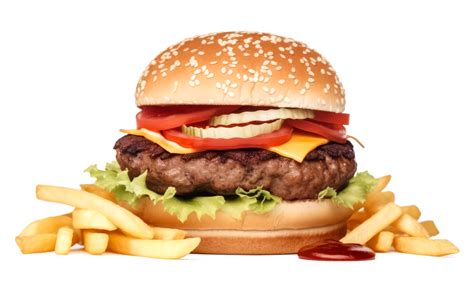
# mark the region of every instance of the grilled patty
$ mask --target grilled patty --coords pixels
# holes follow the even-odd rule
[[[147,170],[147,187],[158,193],[162,193],[170,186],[176,187],[178,196],[213,195],[233,195],[237,186],[247,190],[260,186],[285,200],[293,200],[312,199],[321,191],[329,186],[339,190],[343,188],[356,171],[355,156],[351,142],[340,144],[331,142],[316,148],[307,155],[304,161],[300,163],[266,150],[258,149],[241,149],[222,151],[208,151],[182,155],[169,153],[160,146],[140,136],[126,135],[118,140],[114,147],[117,159],[122,169],[128,169],[131,178],[135,177]]]

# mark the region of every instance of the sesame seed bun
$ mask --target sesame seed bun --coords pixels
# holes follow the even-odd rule
[[[309,48],[303,43],[287,38],[264,33],[234,32],[224,32],[190,38],[168,48],[162,52],[148,65],[138,83],[136,93],[136,102],[137,106],[152,105],[185,104],[214,105],[245,105],[299,108],[337,112],[343,112],[345,104],[344,90],[334,70],[323,56],[314,50]]]
[[[204,216],[199,220],[195,214],[191,214],[183,224],[176,217],[164,211],[162,203],[154,204],[150,199],[143,199],[136,208],[132,208],[125,203],[119,203],[133,212],[149,224],[156,226],[183,229],[187,231],[189,237],[197,236],[201,238],[201,242],[195,253],[228,254],[281,254],[296,253],[302,246],[325,239],[339,239],[345,235],[346,227],[346,221],[354,211],[335,204],[329,200],[306,200],[280,203],[271,211],[265,214],[258,214],[251,212],[244,212],[240,220],[234,218],[222,211],[218,211],[214,219],[208,216]]]

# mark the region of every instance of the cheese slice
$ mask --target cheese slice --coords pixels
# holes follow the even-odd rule
[[[135,129],[128,129],[130,130],[121,129],[120,131],[124,133],[133,135],[142,136],[148,140],[157,144],[170,153],[181,154],[188,154],[198,152],[199,150],[191,148],[187,148],[180,145],[172,141],[170,141],[163,137],[160,132],[155,132],[142,128],[137,130]]]
[[[311,134],[294,130],[292,136],[289,141],[281,145],[267,148],[265,150],[271,151],[280,155],[294,160],[298,162],[302,162],[308,153],[314,149],[329,142],[329,140],[324,138],[318,137]],[[159,145],[170,153],[179,154],[185,154],[194,153],[200,151],[196,149],[184,147],[163,137],[161,133],[148,130],[143,128],[141,129],[131,129],[127,130],[123,129],[119,131],[128,134],[142,136],[148,140]]]
[[[294,130],[291,139],[287,142],[281,145],[267,148],[267,150],[271,151],[285,157],[290,158],[296,161],[301,163],[309,152],[310,152],[317,147],[328,143],[330,141],[324,138],[318,137],[311,134],[298,131]]]

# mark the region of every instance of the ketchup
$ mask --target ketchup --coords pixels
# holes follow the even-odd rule
[[[300,259],[311,260],[336,261],[349,261],[372,260],[375,258],[375,254],[370,248],[363,246],[359,244],[345,244],[335,240],[327,240],[320,242],[306,246],[302,248],[298,251],[298,256]]]

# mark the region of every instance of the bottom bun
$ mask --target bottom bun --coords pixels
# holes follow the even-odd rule
[[[338,240],[344,236],[346,232],[346,223],[344,222],[334,225],[305,229],[249,231],[247,230],[187,230],[187,236],[192,237],[200,237],[201,241],[199,245],[192,253],[213,254],[250,254],[254,255],[263,254],[290,254],[297,253],[299,249],[307,245],[328,239],[333,239]]]
[[[252,212],[243,212],[241,219],[236,219],[225,212],[218,211],[214,218],[205,215],[199,219],[194,213],[190,214],[185,222],[180,222],[176,216],[167,213],[160,202],[155,204],[145,197],[134,209],[127,204],[119,201],[119,204],[129,209],[150,225],[161,227],[176,228],[186,230],[188,237],[200,237],[202,241],[194,253],[223,254],[284,254],[295,253],[303,246],[327,239],[340,239],[346,234],[346,221],[352,214],[353,210],[340,206],[329,200],[306,200],[290,202],[281,202],[270,212],[263,214],[259,214]]]

